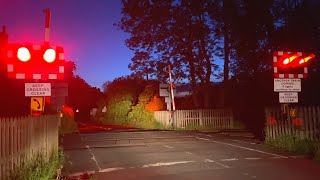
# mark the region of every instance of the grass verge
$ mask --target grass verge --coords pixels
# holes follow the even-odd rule
[[[21,180],[49,180],[56,179],[57,174],[58,170],[62,167],[64,159],[63,152],[62,150],[59,150],[58,154],[54,154],[50,156],[49,160],[46,161],[44,156],[43,154],[39,154],[33,159],[29,162],[28,163],[24,163],[19,167],[13,170],[10,174],[10,179]]]
[[[296,136],[288,135],[284,135],[280,136],[276,139],[267,139],[265,140],[265,144],[270,147],[278,149],[287,151],[300,153],[308,155],[312,157],[316,160],[320,161],[320,142],[316,142],[304,139],[302,139]]]

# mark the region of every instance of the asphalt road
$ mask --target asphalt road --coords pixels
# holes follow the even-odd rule
[[[61,143],[64,149],[65,157],[65,163],[62,174],[69,179],[88,179],[89,176],[93,179],[137,179],[141,180],[146,179],[216,179],[220,180],[229,179],[234,179],[238,180],[245,179],[279,179],[283,180],[320,179],[320,164],[311,160],[306,157],[295,154],[275,151],[266,147],[258,141],[251,138],[236,137],[210,133],[171,131],[145,131],[130,129],[111,129],[106,128],[98,132],[91,132],[79,133],[65,136],[61,138]]]

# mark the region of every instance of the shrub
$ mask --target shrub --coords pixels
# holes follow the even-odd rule
[[[69,113],[63,112],[62,113],[61,122],[59,130],[60,135],[61,134],[65,134],[72,133],[78,131],[77,123],[75,122],[74,117],[75,116],[71,116]]]

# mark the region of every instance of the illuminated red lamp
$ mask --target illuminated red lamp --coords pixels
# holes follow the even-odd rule
[[[20,61],[25,62],[29,61],[31,57],[30,50],[29,52],[28,48],[24,47],[20,47],[17,52],[17,57]]]
[[[43,58],[46,62],[51,63],[55,61],[56,57],[56,52],[55,50],[50,48],[51,49],[47,49],[44,54],[43,57]]]
[[[302,52],[292,52],[280,51],[276,51],[273,53],[274,71],[274,77],[277,78],[306,78],[308,74],[307,64],[309,64],[307,62],[316,57],[315,56],[314,54],[309,54]]]
[[[8,75],[9,78],[18,79],[29,79],[46,80],[63,79],[64,77],[65,70],[64,51],[62,47],[58,46],[51,46],[46,44],[42,45],[22,44],[8,44],[6,50],[7,52],[6,63]]]

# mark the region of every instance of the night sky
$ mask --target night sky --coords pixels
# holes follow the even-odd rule
[[[128,69],[128,65],[133,54],[124,44],[124,40],[129,35],[116,28],[113,24],[118,22],[121,17],[121,0],[0,0],[0,26],[5,25],[9,36],[9,43],[28,43],[41,44],[44,40],[44,26],[45,16],[42,9],[50,8],[51,12],[51,23],[50,44],[64,47],[66,59],[74,61],[77,65],[76,75],[79,75],[91,85],[100,88],[105,81],[112,81],[114,78],[130,74],[130,70]]]

